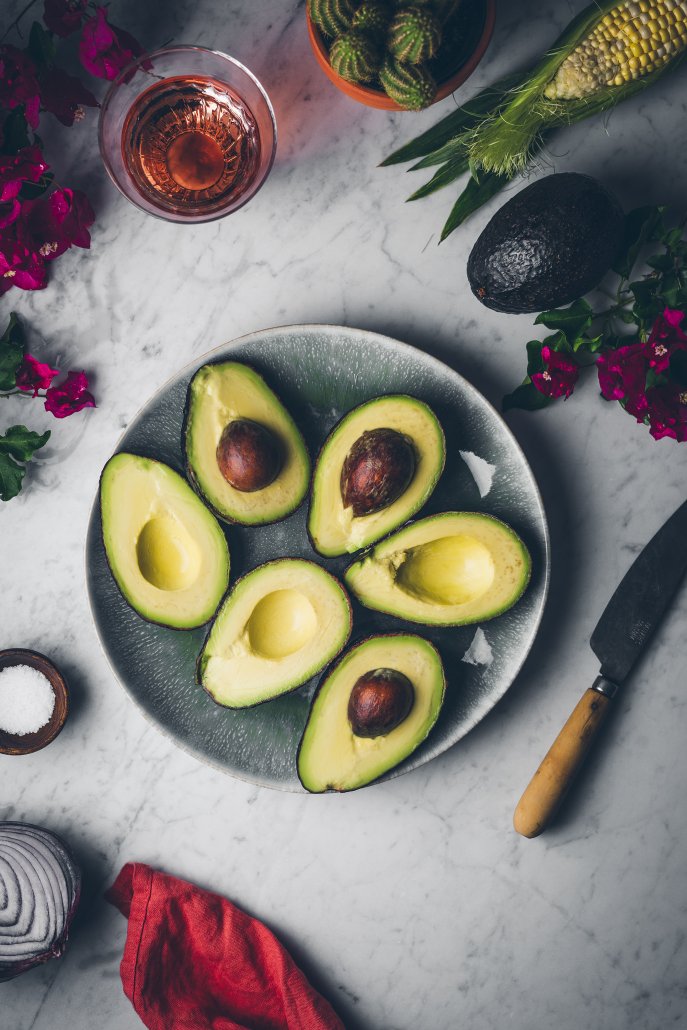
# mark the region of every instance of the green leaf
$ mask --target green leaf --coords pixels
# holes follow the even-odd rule
[[[672,353],[670,360],[669,366],[670,372],[670,379],[678,384],[682,387],[687,387],[687,352],[683,350]]]
[[[678,248],[682,250],[681,246],[683,234],[683,227],[679,226],[665,231],[661,237],[661,242],[670,250],[674,250]]]
[[[592,355],[597,354],[602,348],[607,339],[603,333],[596,336],[592,337],[585,333],[578,338],[573,345],[574,352],[578,353],[582,351]]]
[[[639,321],[651,323],[662,308],[661,299],[657,296],[658,280],[650,278],[645,279],[630,283],[630,289],[634,296],[635,302],[632,309]]]
[[[541,351],[543,346],[543,341],[531,340],[526,345],[528,359],[527,368],[528,378],[535,373],[542,372],[545,366],[541,355]]]
[[[51,68],[54,63],[56,49],[52,36],[38,21],[34,21],[31,27],[28,46],[28,52],[36,64],[40,68]]]
[[[454,161],[450,161],[437,171],[431,179],[406,199],[409,201],[413,201],[417,199],[421,199],[429,195],[451,183],[468,171],[468,163],[467,158],[463,157]]]
[[[30,461],[37,450],[44,446],[50,437],[50,431],[39,434],[22,425],[16,425],[8,428],[5,434],[0,436],[0,500],[8,501],[17,495],[21,490],[26,468],[18,462],[26,463]]]
[[[0,340],[0,391],[8,391],[14,388],[16,380],[16,372],[22,360],[25,350],[23,329],[16,314],[12,313],[6,329]]]
[[[43,194],[47,190],[54,180],[54,172],[46,172],[37,183],[24,182],[21,189],[20,196],[22,200],[35,199]]]
[[[17,463],[8,455],[0,454],[0,500],[4,501],[8,501],[15,497],[21,490],[22,486],[22,482],[25,475],[25,468]]]
[[[672,308],[680,308],[685,288],[683,285],[680,275],[675,271],[671,271],[663,276],[660,289],[660,296],[665,300],[665,306]]]
[[[521,385],[517,387],[514,391],[504,397],[502,403],[502,410],[505,412],[512,409],[520,409],[530,411],[540,410],[552,404],[553,398],[548,397],[538,391],[529,378],[528,376]]]
[[[635,316],[631,310],[621,309],[613,313],[613,317],[625,324],[632,324],[636,322]]]
[[[46,444],[51,435],[49,430],[42,434],[37,433],[22,425],[14,425],[8,429],[4,435],[0,435],[0,455],[7,454],[19,461],[26,462],[30,461],[36,451]]]
[[[662,272],[672,271],[674,263],[672,256],[666,253],[655,255],[647,259],[646,264],[651,267]]]
[[[640,250],[649,240],[655,239],[655,234],[661,225],[663,212],[666,208],[655,206],[644,206],[628,213],[625,219],[624,236],[620,254],[613,266],[613,271],[624,278],[629,278]]]
[[[504,177],[489,173],[484,175],[479,182],[471,177],[463,191],[454,205],[441,233],[440,242],[442,242],[473,213],[499,192],[509,180]]]
[[[567,308],[547,311],[540,313],[535,320],[535,324],[542,324],[548,328],[562,333],[570,347],[575,350],[575,344],[585,330],[589,328],[594,318],[594,311],[584,299],[579,299]]]
[[[453,111],[424,133],[395,151],[380,163],[382,167],[402,163],[426,156],[441,147],[463,131],[475,124],[498,104],[507,90],[521,80],[523,74],[519,73],[507,77],[481,91],[464,105]]]
[[[28,126],[24,113],[24,107],[20,106],[15,108],[5,119],[2,132],[3,138],[3,145],[2,149],[4,153],[15,154],[24,147],[29,145]]]

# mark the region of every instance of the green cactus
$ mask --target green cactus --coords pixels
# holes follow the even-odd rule
[[[391,8],[385,3],[381,3],[376,0],[366,0],[355,11],[352,22],[353,29],[368,33],[376,38],[381,40],[386,34],[392,15]]]
[[[427,68],[421,64],[412,65],[402,64],[392,57],[388,56],[379,72],[379,79],[381,84],[388,96],[402,107],[409,110],[420,110],[428,106],[434,100],[437,90],[437,85]]]
[[[382,56],[379,48],[373,39],[368,35],[358,31],[352,30],[338,37],[333,43],[330,49],[329,56],[331,66],[335,72],[351,82],[369,82],[376,76],[379,70]]]
[[[312,20],[322,31],[325,35],[333,38],[348,30],[351,25],[356,6],[355,0],[308,0],[308,11]]]
[[[441,25],[437,17],[428,9],[415,5],[399,8],[390,24],[387,47],[392,56],[402,63],[418,64],[433,57],[438,51],[441,41]]]

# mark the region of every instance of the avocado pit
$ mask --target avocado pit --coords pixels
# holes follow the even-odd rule
[[[423,601],[433,604],[451,605],[464,604],[477,600],[489,590],[495,578],[495,563],[489,548],[475,537],[465,534],[458,534],[439,538],[409,549],[396,574],[396,581],[402,589]]]
[[[312,603],[306,595],[297,589],[287,588],[269,592],[254,607],[247,624],[248,641],[251,649],[254,653],[269,660],[280,660],[293,654],[308,644],[316,634],[318,623],[317,615]]]
[[[218,466],[222,475],[227,482],[238,491],[246,493],[259,491],[270,485],[277,478],[282,466],[282,456],[280,444],[274,433],[264,425],[249,419],[235,419],[228,424],[223,431],[218,444],[216,453]]]
[[[201,558],[199,548],[182,523],[167,515],[161,515],[149,519],[144,525],[138,537],[136,545],[136,556],[141,574],[152,586],[164,591],[176,591],[189,588],[198,578],[200,572]]]
[[[413,707],[415,695],[413,683],[403,674],[388,667],[369,671],[358,678],[351,691],[348,704],[348,719],[354,734],[363,738],[373,738],[388,734],[406,719]]]
[[[356,440],[344,461],[341,472],[340,487],[344,508],[351,508],[355,517],[369,515],[387,508],[403,494],[408,487],[414,475],[416,463],[414,448],[410,439],[397,431],[386,427],[365,432]]]

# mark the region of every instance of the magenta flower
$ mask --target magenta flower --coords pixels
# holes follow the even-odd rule
[[[84,115],[83,107],[99,107],[98,103],[95,97],[83,84],[80,79],[65,72],[58,68],[53,68],[45,73],[41,78],[41,101],[44,109],[55,116],[64,126],[70,126]]]
[[[26,290],[37,290],[45,287],[47,278],[42,256],[36,251],[27,228],[24,210],[29,201],[21,205],[20,217],[16,218],[0,235],[0,296],[13,286]]]
[[[644,343],[637,342],[601,353],[597,359],[597,369],[601,394],[605,399],[622,401],[626,410],[640,422],[645,420],[648,408],[646,389],[647,362]]]
[[[683,442],[687,440],[687,391],[678,384],[670,383],[649,388],[647,394],[649,422],[651,435],[657,440],[667,437]]]
[[[82,19],[86,11],[88,0],[45,0],[44,7],[43,19],[48,29],[60,37],[65,38],[74,32],[80,27]]]
[[[93,396],[88,390],[88,380],[85,372],[69,371],[66,380],[58,386],[52,386],[46,391],[45,409],[56,418],[65,418],[76,412],[88,407],[95,407],[95,402]]]
[[[85,69],[95,77],[111,80],[116,78],[119,74],[142,50],[137,41],[127,32],[109,24],[107,20],[107,13],[105,7],[96,7],[96,13],[84,25],[79,48],[80,59]]]
[[[88,249],[90,245],[90,235],[88,230],[94,221],[95,215],[87,198],[82,191],[66,189],[56,190],[33,201],[26,202],[22,207],[27,209],[29,231],[34,242],[34,249],[44,260],[52,260],[58,257],[73,245]]]
[[[50,166],[44,161],[40,148],[36,145],[22,147],[15,155],[0,154],[0,202],[7,202],[17,197],[24,182],[36,183]]]
[[[38,125],[40,104],[40,92],[34,64],[24,53],[12,45],[7,44],[0,46],[0,108],[10,111],[19,106],[24,105],[26,120],[34,130]]]
[[[16,387],[25,392],[32,392],[34,397],[38,396],[38,391],[49,387],[55,376],[59,374],[59,370],[51,368],[48,364],[41,362],[30,354],[25,354],[16,373]]]
[[[572,393],[579,377],[579,365],[567,354],[551,350],[549,346],[543,345],[541,355],[545,368],[542,372],[532,374],[531,378],[532,382],[538,391],[548,397],[555,398],[563,396],[567,399]]]
[[[679,328],[684,316],[684,312],[675,309],[665,308],[663,313],[656,318],[652,327],[646,346],[650,366],[658,373],[667,371],[670,364],[670,357],[675,351],[687,349],[687,335]]]

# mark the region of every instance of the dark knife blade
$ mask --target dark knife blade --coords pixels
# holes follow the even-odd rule
[[[687,570],[687,501],[667,521],[640,553],[619,585],[601,617],[591,637],[591,646],[601,663],[601,675],[616,684],[620,684],[625,680],[662,619]]]

